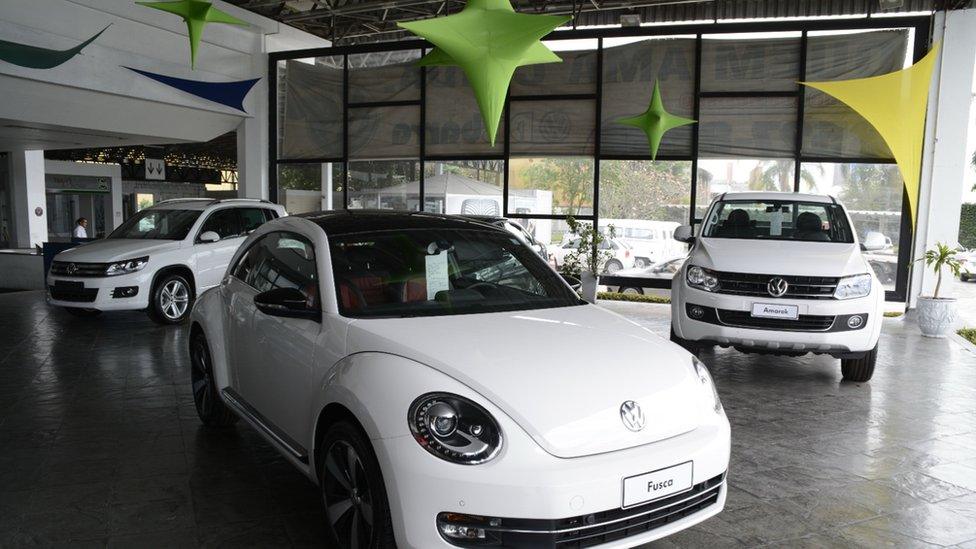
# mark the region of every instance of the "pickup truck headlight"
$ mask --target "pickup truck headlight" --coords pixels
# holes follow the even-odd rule
[[[147,265],[149,259],[148,255],[143,257],[116,262],[109,264],[106,268],[105,275],[108,276],[127,274],[141,270]]]
[[[502,435],[497,423],[487,410],[470,400],[460,396],[448,393],[428,393],[415,400],[409,410],[408,422],[415,439],[425,450],[444,460],[465,465],[474,465],[484,463],[494,458],[502,447]]]
[[[694,369],[699,381],[703,386],[707,386],[711,396],[711,403],[713,411],[718,414],[722,413],[723,409],[720,398],[714,383],[706,366],[698,358],[693,356],[692,359]]]
[[[710,292],[714,292],[718,289],[719,283],[718,278],[715,272],[698,266],[692,265],[687,269],[686,276],[686,280],[689,286]]]
[[[841,278],[835,291],[834,297],[841,300],[857,298],[868,296],[871,292],[872,286],[872,276],[869,274],[858,275]]]

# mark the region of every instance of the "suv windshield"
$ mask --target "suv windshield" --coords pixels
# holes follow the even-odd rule
[[[729,200],[716,203],[705,222],[702,237],[765,240],[785,240],[815,242],[853,243],[853,234],[843,209],[840,205],[833,203],[773,200],[765,201],[743,200]]]
[[[156,209],[149,209],[139,212],[127,220],[110,234],[107,238],[114,239],[147,239],[180,240],[184,239],[193,225],[203,212],[196,210]]]
[[[401,317],[447,315],[564,307],[582,304],[581,300],[535,252],[510,234],[478,230],[414,229],[334,236],[329,239],[340,313],[348,317]]]

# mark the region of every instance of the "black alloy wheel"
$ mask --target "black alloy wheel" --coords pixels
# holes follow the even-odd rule
[[[368,440],[357,427],[347,421],[339,421],[328,429],[323,439],[324,454],[320,461],[320,482],[326,514],[329,546],[344,549],[383,549],[395,547],[389,509],[385,490],[377,461]]]
[[[193,337],[190,348],[191,358],[191,384],[195,405],[200,419],[207,427],[225,427],[236,423],[238,418],[224,403],[219,396],[213,374],[212,361],[207,340],[202,334],[198,334]]]

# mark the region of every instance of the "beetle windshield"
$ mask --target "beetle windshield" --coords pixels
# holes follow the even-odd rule
[[[704,225],[702,237],[761,240],[785,240],[815,242],[854,243],[853,234],[843,209],[840,205],[833,203],[773,200],[769,201],[739,200],[719,201],[712,209]]]
[[[131,217],[111,233],[107,238],[118,239],[146,239],[181,240],[185,238],[195,222],[200,216],[201,211],[195,210],[160,209],[146,209]]]
[[[411,229],[334,236],[329,239],[340,313],[349,317],[406,317],[496,312],[571,306],[581,304],[580,299],[554,271],[531,249],[511,234],[482,230]]]

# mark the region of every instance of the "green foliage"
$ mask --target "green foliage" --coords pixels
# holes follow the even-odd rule
[[[935,247],[926,251],[924,256],[916,261],[924,261],[937,275],[937,283],[934,292],[933,298],[938,300],[942,281],[942,272],[944,268],[949,268],[953,275],[958,276],[961,269],[961,264],[955,257],[958,250],[950,247],[943,243],[937,242]]]
[[[974,344],[976,344],[976,329],[972,328],[964,328],[957,331],[957,334]]]
[[[687,205],[690,201],[690,162],[656,161],[602,161],[600,173],[600,217],[611,219],[650,219],[664,221],[687,222],[688,211],[668,207],[668,205],[682,204]]]
[[[897,318],[903,316],[904,313],[895,311],[889,311],[882,314],[886,318]]]
[[[582,158],[567,158],[553,157],[537,161],[524,170],[524,174],[531,183],[534,188],[553,191],[555,203],[565,208],[565,212],[571,215],[579,214],[582,207],[592,200],[593,184],[593,160]]]
[[[781,159],[761,162],[749,173],[748,189],[756,191],[773,191],[792,192],[794,188],[794,160]],[[801,168],[800,179],[807,184],[808,188],[816,190],[816,181],[812,173],[806,168]],[[816,164],[818,171],[822,172],[823,168]]]
[[[612,250],[599,250],[600,244],[608,238],[614,238],[616,234],[614,225],[608,226],[606,234],[595,229],[592,223],[580,222],[571,216],[566,219],[571,233],[580,239],[579,247],[568,253],[561,268],[562,272],[571,276],[580,277],[582,272],[587,272],[595,277],[602,273],[607,262],[614,257]]]
[[[321,190],[321,174],[319,165],[293,164],[282,164],[279,169],[278,178],[278,184],[280,188],[300,190],[309,190],[316,191]]]
[[[893,206],[900,207],[904,191],[904,185],[900,173],[894,165],[880,164],[839,164],[840,179],[847,182],[840,197],[849,210],[889,211]]]
[[[958,241],[960,245],[968,249],[972,249],[976,248],[976,204],[971,204],[967,203],[962,205],[960,227]]]
[[[635,302],[664,304],[669,304],[671,301],[669,297],[653,295],[633,294],[628,294],[613,292],[599,292],[597,296],[600,300]]]

